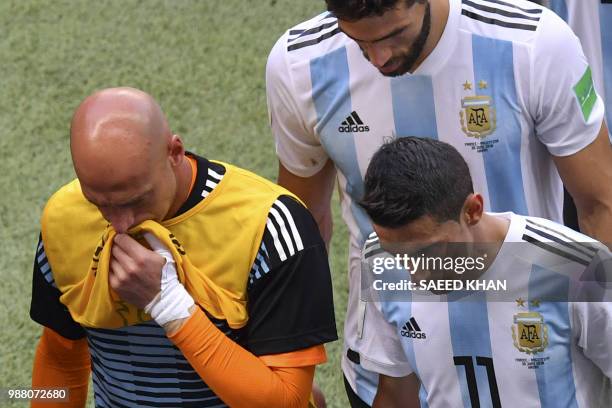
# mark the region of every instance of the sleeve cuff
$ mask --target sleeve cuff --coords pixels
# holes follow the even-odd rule
[[[323,345],[319,345],[313,347],[286,353],[272,354],[260,356],[259,359],[266,365],[270,367],[300,367],[311,366],[321,364],[327,361],[326,351]]]
[[[299,177],[308,178],[313,176],[323,169],[328,160],[328,157],[316,157],[315,155],[311,155],[310,163],[307,165],[303,164],[303,157],[297,157],[294,161],[287,157],[282,150],[277,147],[277,156],[281,164],[291,173]],[[308,154],[302,155],[308,157]]]
[[[409,364],[386,364],[375,361],[370,359],[362,353],[360,353],[360,364],[364,369],[388,376],[397,378],[404,377],[413,373],[413,371]]]
[[[167,336],[174,344],[180,347],[183,344],[195,343],[195,339],[203,333],[207,333],[212,329],[217,329],[198,306],[195,310],[179,328]]]

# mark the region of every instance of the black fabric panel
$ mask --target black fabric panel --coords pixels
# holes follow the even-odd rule
[[[563,218],[565,226],[566,226],[578,232],[581,232],[578,221],[577,210],[574,201],[572,197],[564,186]]]
[[[256,355],[263,355],[289,352],[336,340],[337,336],[334,314],[332,289],[326,252],[323,247],[310,247],[300,252],[261,278],[260,284],[256,285],[249,294],[249,320],[243,340],[244,346]]]
[[[271,262],[270,271],[260,278],[250,287],[248,305],[249,321],[243,334],[241,343],[255,355],[263,355],[289,352],[337,340],[333,302],[332,285],[327,253],[316,223],[308,210],[295,200],[287,196],[283,196],[278,199],[286,206],[294,220],[304,246],[303,250],[282,262],[278,261],[278,255],[274,249],[273,239],[266,229],[263,240],[270,253]]]

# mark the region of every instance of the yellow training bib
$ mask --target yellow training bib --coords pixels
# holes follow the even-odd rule
[[[248,276],[260,246],[271,204],[281,195],[295,196],[281,187],[250,172],[221,162],[227,171],[221,181],[206,198],[185,213],[161,223],[146,221],[131,230],[129,234],[138,234],[144,231],[152,232],[170,249],[176,261],[179,278],[196,302],[215,318],[227,320],[231,328],[241,328],[247,323],[246,292]],[[69,310],[74,320],[83,326],[97,328],[115,328],[136,324],[151,319],[143,311],[123,301],[110,287],[108,280],[110,253],[114,232],[94,205],[88,202],[83,195],[78,180],[73,180],[53,195],[45,207],[42,218],[42,234],[45,250],[56,283],[62,294],[60,300]]]

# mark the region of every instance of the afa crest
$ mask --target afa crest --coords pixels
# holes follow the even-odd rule
[[[512,334],[514,346],[520,351],[529,354],[535,354],[544,351],[548,344],[548,329],[541,314],[537,312],[524,312],[514,315],[514,323],[512,327]]]
[[[460,113],[461,125],[463,131],[468,137],[483,138],[495,131],[496,127],[496,111],[491,97],[483,95],[478,95],[474,96],[467,96],[462,99],[462,109]]]

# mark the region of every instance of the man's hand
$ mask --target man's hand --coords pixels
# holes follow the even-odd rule
[[[162,269],[166,262],[164,257],[148,249],[126,234],[117,234],[114,238],[114,242],[110,264],[109,282],[112,289],[116,291],[123,300],[143,309],[157,296],[161,289],[161,277]]]
[[[169,332],[176,330],[193,312],[194,301],[178,278],[175,261],[169,249],[151,233],[145,233],[144,237],[153,250],[148,249],[126,234],[117,234],[114,239],[109,278],[109,283],[122,299],[142,309]]]

